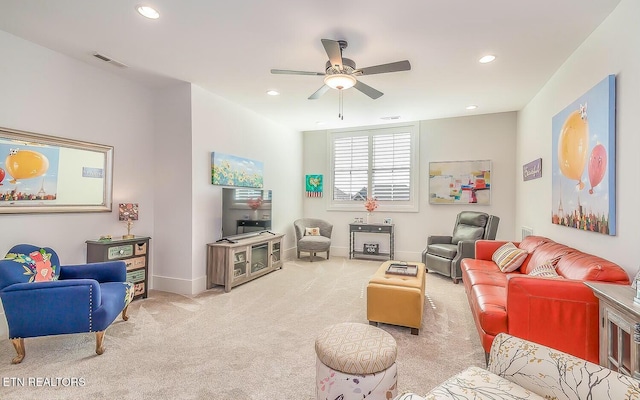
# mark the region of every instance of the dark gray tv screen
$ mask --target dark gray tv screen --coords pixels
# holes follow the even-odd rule
[[[245,188],[222,188],[222,238],[249,236],[262,232],[271,230],[272,224],[272,191],[267,189]]]

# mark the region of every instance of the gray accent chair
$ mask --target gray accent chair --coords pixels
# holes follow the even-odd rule
[[[318,252],[326,252],[326,258],[329,259],[331,242],[331,237],[333,225],[326,221],[319,219],[305,218],[294,221],[294,225],[296,236],[297,258],[300,258],[300,252],[308,252],[310,255],[310,261],[311,263]],[[306,228],[319,228],[321,234],[317,236],[309,235],[305,235]]]
[[[450,277],[456,285],[462,277],[460,263],[463,258],[475,258],[475,242],[480,239],[495,240],[500,218],[496,216],[474,211],[463,211],[458,214],[452,236],[435,235],[429,236],[427,240],[427,245],[422,254],[422,262],[425,263],[427,269]]]

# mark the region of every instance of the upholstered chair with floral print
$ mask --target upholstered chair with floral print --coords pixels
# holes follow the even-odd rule
[[[5,258],[0,260],[0,294],[9,329],[9,336],[18,354],[11,362],[15,364],[20,363],[25,356],[24,338],[88,332],[96,332],[96,353],[100,355],[104,352],[103,342],[105,330],[121,313],[124,320],[128,319],[126,312],[133,295],[132,284],[126,282],[126,265],[122,260],[88,264],[62,266],[55,251],[47,247],[41,247],[28,244],[19,244],[10,249]]]

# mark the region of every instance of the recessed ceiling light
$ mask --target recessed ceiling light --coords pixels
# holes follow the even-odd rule
[[[319,125],[323,125],[327,122],[323,121],[317,121],[316,124]]]
[[[267,95],[276,96],[280,94],[278,91],[274,90],[269,90],[265,93],[269,94]]]
[[[379,119],[388,120],[396,120],[400,119],[400,116],[384,116],[386,117],[382,117]]]
[[[476,105],[469,105],[465,108],[468,110],[474,110],[478,108],[478,106]]]
[[[149,6],[140,5],[136,7],[136,10],[143,16],[150,19],[158,19],[159,17],[159,13],[153,8]]]
[[[497,58],[493,55],[486,55],[479,59],[480,64],[481,63],[488,63],[493,61]]]

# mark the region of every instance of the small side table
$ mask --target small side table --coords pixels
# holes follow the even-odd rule
[[[359,258],[379,260],[394,260],[394,224],[361,224],[353,223],[349,224],[350,234],[350,243],[349,258]],[[388,235],[389,243],[389,253],[380,253],[376,254],[366,253],[363,251],[356,251],[354,247],[357,233],[369,233],[384,234]]]
[[[587,286],[593,290],[594,294],[599,300],[599,338],[600,342],[599,355],[600,365],[640,380],[640,306],[633,302],[635,291],[631,286],[623,285],[592,282],[584,282]]]

